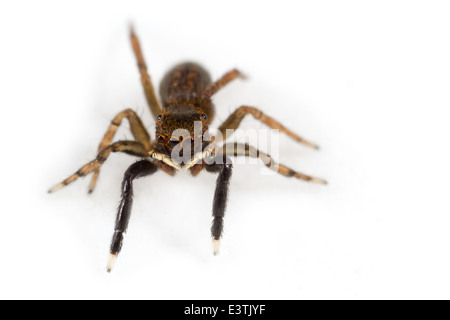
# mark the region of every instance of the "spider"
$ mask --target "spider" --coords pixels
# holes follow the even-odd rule
[[[178,64],[165,74],[160,85],[160,102],[157,98],[140,46],[138,38],[131,26],[130,31],[131,43],[137,62],[146,99],[152,114],[156,121],[156,140],[152,140],[138,115],[132,109],[127,109],[117,114],[113,119],[99,145],[96,158],[86,164],[66,179],[52,187],[48,193],[52,193],[93,172],[88,193],[94,191],[101,167],[113,152],[121,152],[142,158],[130,166],[125,172],[121,188],[121,199],[117,214],[114,232],[111,243],[107,269],[110,273],[122,247],[124,235],[126,233],[130,217],[133,198],[133,180],[150,175],[159,170],[173,176],[178,170],[185,170],[195,176],[204,169],[209,172],[218,174],[212,209],[213,222],[211,228],[214,255],[218,254],[223,230],[223,222],[228,195],[229,184],[232,173],[233,166],[229,156],[242,156],[260,159],[266,166],[282,175],[320,184],[326,184],[325,180],[306,175],[274,162],[269,155],[246,143],[226,143],[230,130],[236,130],[245,116],[250,115],[270,128],[279,130],[296,141],[316,149],[318,146],[302,138],[256,108],[249,106],[240,106],[226,119],[218,129],[224,140],[222,148],[216,148],[214,141],[210,142],[204,141],[214,116],[214,106],[211,98],[222,88],[236,78],[245,79],[243,73],[236,69],[229,71],[216,81],[212,82],[208,72],[198,64],[190,62]],[[114,135],[124,118],[128,119],[134,140],[113,141]],[[177,162],[172,157],[173,152],[177,147],[196,146],[188,155],[187,161]],[[188,134],[184,136],[172,135],[178,129],[183,129]],[[200,130],[195,130],[195,124],[200,124]]]

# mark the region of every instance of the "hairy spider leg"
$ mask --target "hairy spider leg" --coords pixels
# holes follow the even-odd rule
[[[85,176],[90,173],[99,168],[107,159],[112,152],[123,152],[132,155],[140,157],[147,157],[148,153],[144,146],[140,142],[134,141],[127,141],[119,141],[112,144],[106,147],[99,152],[96,158],[83,166],[77,171],[66,179],[52,187],[48,192],[52,193],[62,188],[75,181],[79,178]]]
[[[215,256],[219,253],[220,241],[223,230],[223,220],[225,213],[228,195],[230,179],[232,174],[232,161],[227,157],[222,155],[218,155],[208,160],[207,162],[212,164],[205,164],[204,167],[208,172],[219,173],[216,183],[216,187],[213,202],[213,207],[212,211],[213,219],[211,230],[213,241],[213,252]]]
[[[237,78],[246,79],[246,76],[238,70],[237,69],[233,69],[225,74],[219,79],[213,83],[208,86],[202,93],[202,98],[206,100],[209,99],[222,88],[226,85],[233,80]]]
[[[154,118],[155,118],[162,112],[161,106],[158,100],[152,83],[151,78],[147,70],[147,68],[142,52],[140,45],[139,40],[134,31],[133,26],[130,29],[130,36],[133,50],[135,54],[137,61],[138,68],[141,75],[141,82],[143,86],[146,99]]]
[[[279,164],[272,160],[271,156],[245,143],[230,143],[223,146],[221,154],[225,154],[228,156],[242,156],[256,158],[260,159],[267,167],[276,172],[284,176],[289,177],[293,177],[302,180],[315,183],[324,184],[328,182],[322,179],[313,177],[293,170],[282,164]],[[233,154],[229,154],[226,152],[233,149]]]
[[[223,137],[224,141],[228,138],[227,133],[227,129],[232,129],[228,131],[231,132],[237,129],[245,116],[250,114],[256,119],[267,125],[270,128],[279,130],[293,139],[298,142],[306,145],[315,149],[320,149],[317,145],[302,138],[285,127],[280,123],[272,118],[264,114],[263,112],[256,108],[248,106],[241,106],[232,113],[223,123],[218,129],[221,133]]]
[[[133,180],[142,177],[150,175],[156,172],[158,168],[157,165],[147,160],[141,160],[131,165],[126,171],[123,178],[121,200],[116,219],[115,228],[111,243],[109,259],[108,260],[107,271],[111,272],[114,264],[121,250],[123,243],[123,236],[126,232],[128,227],[133,199]]]
[[[150,151],[151,140],[150,136],[138,115],[134,111],[130,109],[126,109],[121,112],[115,116],[107,130],[99,145],[98,149],[98,153],[113,142],[112,141],[117,130],[121,124],[123,119],[126,118],[128,119],[130,125],[130,129],[136,141],[142,144],[146,150],[146,151]],[[89,188],[89,193],[92,193],[95,188],[98,177],[101,168],[98,168],[94,171]]]

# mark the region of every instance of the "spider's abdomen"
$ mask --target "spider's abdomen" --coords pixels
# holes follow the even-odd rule
[[[168,71],[161,82],[160,89],[160,95],[164,106],[171,105],[176,103],[180,104],[180,100],[184,101],[189,100],[194,100],[199,99],[204,89],[211,84],[211,79],[208,73],[204,68],[197,64],[188,62],[177,65]]]
[[[211,83],[211,79],[209,73],[201,66],[195,63],[189,62],[185,63],[179,64],[166,73],[160,84],[160,95],[164,110],[172,106],[189,105],[199,107],[212,119],[213,114],[213,107],[209,99],[206,101],[201,98],[202,93]]]

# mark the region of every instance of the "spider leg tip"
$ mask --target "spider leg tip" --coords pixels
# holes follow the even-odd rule
[[[64,184],[60,184],[62,183],[58,184],[49,189],[48,191],[49,195],[51,193],[53,193],[59,190],[63,187],[64,187]]]
[[[220,239],[213,239],[213,252],[214,256],[217,256],[219,254],[220,248]]]
[[[109,272],[110,274],[114,266],[117,259],[117,254],[115,254],[111,253],[108,258],[107,270],[108,274]]]
[[[305,144],[315,150],[320,150],[320,146],[311,142],[305,142]]]
[[[328,185],[328,182],[325,180],[317,178],[314,178],[313,182],[314,182],[324,185]]]
[[[241,72],[240,71],[239,76],[242,80],[248,80],[249,78],[247,74]]]
[[[309,141],[305,140],[301,138],[297,139],[295,139],[299,142],[311,148],[316,150],[320,150],[320,146],[316,144]]]
[[[128,23],[130,34],[133,35],[135,34],[134,27],[134,23],[131,21]]]

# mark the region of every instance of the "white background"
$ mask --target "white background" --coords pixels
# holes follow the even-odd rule
[[[121,299],[386,299],[450,298],[449,122],[450,94],[450,5],[444,1],[105,1],[79,1],[70,4],[58,1],[20,2],[0,4],[0,93],[2,145],[0,231],[0,298]],[[309,149],[281,136],[280,161],[300,171],[328,179],[328,187],[261,173],[259,165],[236,165],[232,181],[221,254],[213,257],[210,239],[211,208],[216,176],[204,173],[195,178],[180,174],[174,178],[161,173],[136,182],[132,217],[122,253],[112,274],[105,273],[106,263],[123,173],[135,160],[127,155],[113,155],[103,167],[96,192],[88,196],[89,177],[49,196],[45,191],[94,157],[98,143],[113,116],[125,108],[135,108],[153,135],[154,125],[146,104],[128,37],[128,23],[134,22],[155,86],[172,65],[186,59],[202,63],[215,79],[235,66],[250,76],[247,81],[236,80],[214,98],[217,109],[216,126],[241,104],[257,106],[299,134],[321,145],[321,151]],[[251,118],[245,120],[245,128],[265,127]],[[131,137],[126,123],[116,138]]]

